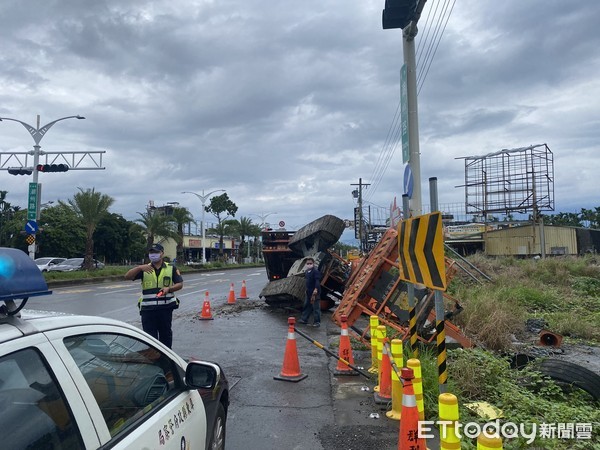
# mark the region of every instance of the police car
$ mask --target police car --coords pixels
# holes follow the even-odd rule
[[[218,364],[199,361],[186,361],[141,330],[122,322],[98,317],[62,315],[21,310],[30,296],[49,294],[45,281],[34,263],[20,250],[0,248],[0,423],[3,430],[0,447],[14,449],[195,449],[224,449],[227,412],[229,401],[228,382]]]

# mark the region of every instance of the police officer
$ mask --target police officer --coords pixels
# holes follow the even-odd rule
[[[164,247],[160,244],[154,244],[149,250],[148,256],[151,263],[137,266],[129,270],[125,275],[126,280],[142,280],[142,296],[139,301],[139,306],[143,330],[170,348],[172,347],[172,314],[174,309],[178,308],[179,302],[173,293],[183,288],[183,279],[179,271],[175,266],[163,261],[164,255]]]

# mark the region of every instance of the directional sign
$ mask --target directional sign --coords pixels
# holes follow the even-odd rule
[[[31,234],[35,234],[38,230],[39,229],[36,221],[34,220],[28,220],[28,221],[25,226],[25,232]]]
[[[424,285],[432,289],[441,290],[446,290],[446,281],[441,212],[436,212],[430,214],[419,216],[402,221],[398,227],[398,235],[399,255],[401,272],[400,278],[407,281]]]
[[[411,168],[409,164],[406,164],[404,172],[404,181],[403,179],[404,194],[408,195],[409,200],[410,199],[412,198],[414,181],[412,172]]]
[[[27,216],[28,220],[36,220],[38,192],[38,183],[29,183],[28,202],[28,214]]]
[[[408,118],[408,99],[407,76],[407,67],[405,63],[401,69],[401,81],[400,85],[401,89],[401,129],[402,149],[403,163],[409,162],[410,158],[410,151],[409,144],[410,140]]]

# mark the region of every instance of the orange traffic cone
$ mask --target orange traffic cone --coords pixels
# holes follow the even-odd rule
[[[230,304],[235,304],[236,302],[236,300],[234,290],[234,285],[235,284],[231,283],[230,288],[230,290],[227,303]]]
[[[295,317],[288,317],[288,334],[285,351],[283,365],[280,375],[272,377],[276,380],[299,382],[308,376],[308,375],[300,373],[300,368],[296,344],[294,323],[295,325]]]
[[[246,281],[244,280],[243,279],[242,284],[241,291],[239,296],[238,299],[243,300],[248,298],[246,287]]]
[[[418,436],[418,428],[419,415],[414,391],[412,383],[414,376],[413,370],[409,368],[401,368],[401,374],[403,385],[403,391],[401,417],[399,431],[398,450],[427,450],[425,439]]]
[[[341,332],[339,344],[339,358],[341,358],[353,365],[354,363],[351,344],[348,332],[347,319],[347,315],[341,315],[340,319],[341,321]],[[349,366],[338,360],[337,366],[334,372],[334,375],[357,375],[359,373],[349,367]]]
[[[388,345],[383,345],[388,342],[387,336],[382,338],[380,334],[380,344],[382,347],[382,357],[380,363],[381,365],[380,370],[379,391],[374,393],[374,400],[376,404],[387,404],[392,401],[391,374],[392,369],[391,366],[390,356],[388,352]]]
[[[213,320],[209,298],[209,293],[207,290],[205,293],[205,298],[201,312],[199,316],[200,321],[201,320]]]

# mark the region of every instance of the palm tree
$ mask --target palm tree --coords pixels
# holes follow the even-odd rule
[[[183,248],[184,225],[188,224],[189,222],[193,221],[193,217],[187,208],[179,207],[175,207],[172,212],[171,219],[174,223],[177,229],[177,233],[179,237],[177,244],[176,258],[180,261],[184,261]]]
[[[155,237],[159,236],[163,238],[171,238],[178,242],[179,242],[180,237],[175,229],[174,222],[171,217],[151,210],[150,209],[143,213],[137,212],[142,218],[135,220],[141,224],[145,231],[147,244],[147,248],[150,248],[154,243]]]
[[[220,238],[219,243],[219,258],[222,262],[225,261],[224,246],[224,236],[235,236],[237,232],[237,220],[223,220],[216,224],[214,228],[210,228],[207,232],[219,235]]]
[[[249,242],[247,243],[245,238],[251,236],[256,237],[260,235],[260,227],[252,223],[252,219],[245,217],[241,217],[239,221],[235,221],[236,234],[240,237],[240,247],[238,255],[238,261],[239,263],[244,255],[247,244],[249,250]],[[249,254],[248,252],[245,253]]]
[[[93,265],[93,252],[94,246],[93,235],[97,225],[102,218],[108,211],[110,207],[114,202],[113,198],[107,195],[96,192],[94,188],[85,190],[81,188],[78,188],[80,192],[75,194],[73,198],[67,201],[70,206],[84,224],[86,231],[86,237],[85,252],[83,268],[87,270],[91,269]]]

